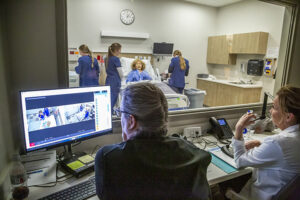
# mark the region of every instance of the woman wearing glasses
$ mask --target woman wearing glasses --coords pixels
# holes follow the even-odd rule
[[[256,117],[252,114],[247,114],[241,117],[236,126],[235,136],[232,141],[232,145],[234,150],[234,158],[238,167],[254,167],[255,170],[251,178],[242,190],[240,194],[248,199],[270,199],[279,192],[279,190],[289,182],[296,175],[300,173],[300,158],[299,154],[300,150],[300,133],[299,129],[300,117],[300,88],[285,86],[279,90],[273,102],[273,106],[270,111],[273,123],[282,130],[280,133],[265,139],[264,142],[254,141],[245,144],[242,132],[245,127],[253,123],[253,118]]]
[[[167,137],[168,108],[166,99],[161,90],[151,83],[139,83],[128,86],[122,93],[122,100],[120,108],[115,111],[121,118],[123,143],[103,147],[97,153],[95,160],[95,171],[97,195],[101,199],[143,200],[164,199],[190,199],[197,200],[210,198],[210,192],[208,183],[206,177],[207,168],[211,160],[210,154],[179,138],[171,137]]]

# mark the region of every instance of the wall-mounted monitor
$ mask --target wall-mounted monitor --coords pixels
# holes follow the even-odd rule
[[[172,55],[173,51],[173,48],[174,44],[172,43],[154,43],[153,48],[153,55],[164,55],[168,56]]]

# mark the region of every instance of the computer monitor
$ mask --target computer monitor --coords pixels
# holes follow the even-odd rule
[[[46,149],[68,144],[107,134],[112,132],[111,101],[110,86],[102,86],[100,87],[95,87],[75,88],[50,90],[28,91],[21,92],[21,99],[22,115],[24,131],[23,130],[24,147],[26,152],[42,149],[46,148]]]

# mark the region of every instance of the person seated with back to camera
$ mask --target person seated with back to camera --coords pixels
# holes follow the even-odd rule
[[[281,133],[265,138],[263,142],[253,140],[245,143],[243,137],[243,129],[253,123],[254,114],[246,114],[241,117],[236,126],[235,134],[232,140],[232,144],[234,152],[234,158],[238,167],[254,167],[254,171],[251,178],[241,191],[240,194],[248,199],[259,199],[266,200],[271,199],[291,180],[296,176],[300,174],[300,158],[299,154],[300,150],[300,132],[299,128],[300,118],[300,88],[285,86],[278,91],[273,103],[270,113],[272,117],[273,122],[281,131]]]
[[[120,108],[115,109],[117,115],[121,117],[121,121],[123,142],[121,143],[102,147],[97,153],[95,159],[95,170],[96,190],[98,197],[102,200],[151,200],[155,199],[164,200],[183,200],[187,199],[191,200],[210,199],[211,195],[206,175],[208,166],[211,161],[211,155],[207,152],[198,148],[191,143],[178,137],[167,136],[168,106],[165,96],[160,89],[153,84],[143,82],[135,84],[128,85],[122,93],[122,99]]]
[[[126,82],[126,83],[131,82],[136,82],[142,80],[152,80],[152,79],[146,71],[144,71],[145,69],[145,63],[142,61],[138,59],[134,60],[131,66],[132,70],[128,75]]]

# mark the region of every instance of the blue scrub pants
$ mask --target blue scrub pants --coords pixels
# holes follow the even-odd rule
[[[120,93],[120,89],[116,90],[112,90],[111,93],[111,106],[113,112],[113,109],[118,99],[119,93]]]
[[[169,85],[176,93],[183,94],[183,92],[184,88],[180,88]]]

